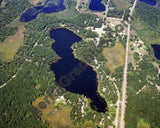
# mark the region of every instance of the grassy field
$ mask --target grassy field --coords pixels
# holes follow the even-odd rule
[[[2,8],[5,4],[4,0],[2,0],[1,5]]]
[[[34,5],[35,5],[39,2],[43,2],[45,0],[29,0],[30,3]]]
[[[125,61],[125,50],[121,43],[116,43],[114,47],[112,48],[104,48],[103,50],[103,54],[107,60],[107,61],[106,65],[108,69],[109,69],[111,73],[114,73],[116,68],[120,66],[123,66]]]
[[[74,11],[70,9],[64,9],[66,10],[56,13],[47,14],[47,16],[52,16],[50,17],[55,16],[60,19],[73,19],[79,16],[78,15],[75,11]]]
[[[14,21],[7,25],[10,27],[18,27],[18,30],[15,35],[7,37],[3,42],[3,43],[0,44],[0,60],[3,61],[8,61],[8,62],[13,60],[14,56],[19,48],[24,44],[24,36],[23,32],[25,31],[24,24],[26,24],[19,21],[19,16],[18,18],[14,20]]]
[[[144,119],[141,119],[138,121],[137,128],[150,128],[150,127],[149,123],[145,122]]]
[[[32,105],[41,112],[42,116],[41,114],[41,118],[44,122],[45,121],[49,124],[49,128],[54,128],[52,127],[61,128],[95,128],[95,127],[92,122],[86,122],[84,125],[80,126],[73,126],[70,120],[69,114],[70,116],[71,107],[70,107],[66,105],[64,105],[63,101],[58,101],[58,102],[54,100],[51,97],[43,96],[36,99],[36,100],[32,102]],[[41,105],[39,104],[42,103]]]
[[[114,30],[116,29],[114,28],[118,25],[122,24],[121,21],[121,19],[120,18],[116,18],[108,17],[107,20],[109,23],[109,27],[113,29]]]
[[[49,128],[53,128],[54,126],[57,127],[55,126],[62,127],[66,127],[70,128],[71,123],[68,115],[70,114],[71,108],[67,106],[63,106],[56,108],[55,107],[55,101],[49,97],[46,99],[51,103],[48,103],[43,99],[47,97],[45,96],[43,96],[38,98],[33,102],[32,101],[32,105],[36,108],[41,111],[42,115],[41,114],[41,119],[45,121],[49,124]],[[39,107],[39,103],[42,102],[46,104],[47,105],[46,108],[43,109]]]
[[[113,1],[118,7],[118,9],[124,10],[130,7],[132,5],[128,2],[123,0],[113,0]]]
[[[19,48],[24,44],[24,35],[23,33],[25,29],[23,26],[19,26],[21,27],[18,27],[18,30],[15,35],[9,37],[4,40],[2,44],[0,44],[0,60],[3,61],[11,61],[14,57],[14,56]]]
[[[157,34],[149,28],[149,25],[148,25],[142,21],[136,20],[132,23],[133,28],[135,29],[137,34],[138,34],[139,37],[141,37],[141,39],[149,45],[152,44],[160,44],[160,39],[159,35],[155,35]]]

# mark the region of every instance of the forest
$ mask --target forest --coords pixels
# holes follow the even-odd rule
[[[153,44],[159,44],[160,42],[160,22],[159,24],[160,16],[160,8],[156,8],[147,4],[146,4],[142,2],[137,2],[136,8],[135,9],[135,13],[133,15],[134,19],[135,19],[132,24],[132,29],[135,30],[138,35],[141,39],[142,40],[147,43],[145,44],[147,47],[150,55],[151,54],[152,50],[152,49],[150,45]]]
[[[105,64],[107,61],[102,52],[104,47],[112,48],[117,42],[121,42],[125,49],[126,46],[126,37],[113,32],[112,28],[107,28],[105,34],[101,37],[99,45],[96,45],[95,37],[99,37],[97,33],[86,29],[88,27],[98,28],[102,26],[103,20],[96,15],[84,13],[80,13],[74,9],[76,2],[71,0],[66,0],[65,2],[66,10],[60,13],[50,14],[45,14],[41,13],[35,20],[25,24],[24,41],[26,42],[18,50],[13,60],[9,62],[4,62],[0,61],[0,66],[1,70],[0,77],[0,85],[2,85],[9,80],[12,76],[16,75],[16,77],[9,82],[8,82],[6,86],[0,89],[0,103],[1,107],[0,112],[0,125],[2,128],[11,127],[25,127],[32,128],[34,127],[47,128],[48,126],[47,122],[41,120],[41,113],[37,109],[32,106],[32,102],[44,95],[54,97],[56,100],[60,96],[64,96],[66,103],[71,109],[69,116],[71,121],[74,126],[82,126],[87,122],[93,122],[92,128],[101,127],[100,123],[103,117],[104,119],[104,127],[113,126],[113,121],[115,118],[117,95],[114,84],[115,82],[120,92],[123,79],[123,66],[117,67],[114,73],[109,77],[110,71]],[[99,92],[101,97],[105,98],[108,104],[113,104],[113,106],[107,105],[108,112],[104,113],[99,113],[91,109],[90,104],[92,101],[81,95],[72,93],[57,85],[55,81],[55,74],[50,70],[50,65],[60,57],[51,49],[55,41],[50,38],[50,30],[62,27],[67,28],[83,38],[82,42],[76,43],[72,46],[75,56],[93,67],[97,73],[99,86],[97,91]],[[129,64],[128,75],[127,102],[126,113],[126,127],[136,127],[139,120],[143,119],[150,124],[151,127],[160,127],[159,120],[159,116],[155,113],[159,113],[160,99],[155,86],[153,85],[160,84],[160,78],[157,74],[158,70],[152,63],[153,59],[151,56],[152,51],[149,55],[143,57],[143,61],[139,62],[138,54],[134,54],[134,58],[139,65],[136,70],[134,70],[131,63]],[[26,9],[33,6],[26,0],[12,0],[0,9],[0,13],[3,14],[0,18],[0,29],[4,30],[0,32],[0,42],[10,35],[13,35],[17,30],[17,28],[6,26],[15,19]],[[110,10],[109,15],[118,17],[122,17],[122,11],[115,12]],[[137,95],[134,94],[146,85],[146,90],[145,90]],[[146,15],[138,17],[137,12],[134,17],[143,19],[148,18]],[[92,38],[92,41],[87,40],[87,38]],[[82,107],[84,107],[84,113],[82,113]],[[113,81],[109,78],[114,78],[116,79]],[[154,15],[153,18],[159,18]],[[158,25],[157,21],[153,21]],[[146,22],[150,22],[147,19]],[[147,24],[151,25],[153,24],[149,23]]]
[[[150,45],[154,43],[159,43],[160,40],[159,35],[159,26],[160,12],[159,8],[156,8],[142,2],[138,2],[136,6],[134,16],[133,14],[134,21],[130,24],[132,25],[132,29],[136,31],[137,35],[133,39],[132,35],[130,41],[136,41],[138,36],[141,40],[145,42],[145,46],[147,47],[147,54],[142,56],[141,60],[140,57],[139,53],[135,52],[133,56],[134,59],[136,63],[136,69],[134,69],[132,64],[130,63],[128,67],[128,76],[127,81],[128,85],[127,90],[127,97],[126,118],[125,116],[126,123],[126,127],[137,127],[139,122],[141,121],[146,124],[151,128],[156,128],[160,127],[160,123],[157,119],[159,115],[159,107],[160,99],[156,85],[159,85],[160,78],[158,72],[158,68],[153,64],[155,63],[160,64],[159,60],[155,59],[154,55],[153,50]]]
[[[133,57],[137,65],[135,71],[131,63],[129,64],[128,68],[128,76],[127,81],[128,85],[127,92],[127,97],[126,118],[125,116],[126,123],[126,127],[137,127],[138,124],[142,119],[144,124],[145,123],[152,128],[156,128],[160,127],[160,123],[157,119],[159,115],[159,107],[160,100],[156,85],[159,85],[160,78],[158,73],[158,69],[154,64],[155,61],[158,64],[160,64],[159,60],[155,59],[154,55],[153,50],[151,47],[152,42],[153,43],[159,43],[160,39],[159,38],[159,28],[160,12],[159,8],[155,8],[149,5],[142,2],[137,2],[134,15],[133,14],[134,21],[130,24],[132,25],[132,29],[135,30],[138,36],[141,40],[145,42],[145,47],[146,45],[147,49],[148,54],[143,56],[141,60],[140,57],[138,53],[136,51],[133,56]],[[136,35],[135,37],[130,39],[131,41],[136,40],[138,40],[137,39]]]
[[[121,89],[123,78],[123,66],[118,67],[115,69],[115,73],[111,74],[110,75],[110,70],[106,67],[105,63],[107,62],[106,58],[103,56],[102,52],[103,48],[107,48],[105,47],[112,48],[115,44],[116,43],[121,42],[125,49],[126,36],[121,36],[117,33],[112,30],[112,29],[108,27],[109,28],[105,29],[106,33],[100,38],[100,41],[98,45],[96,45],[95,40],[92,41],[84,40],[80,42],[76,43],[73,44],[72,48],[74,52],[76,57],[80,59],[90,65],[97,71],[99,79],[99,90],[98,90],[109,102],[116,103],[117,99],[116,90],[112,81],[107,78],[107,76],[112,76],[110,77],[115,78],[115,81],[114,81],[117,85],[120,92],[121,90]],[[101,89],[106,88],[106,90],[104,93]]]
[[[156,128],[160,127],[160,124],[158,119],[159,115],[160,97],[159,97],[157,89],[155,85],[159,85],[160,83],[160,78],[158,74],[157,76],[158,70],[152,63],[149,57],[150,56],[145,55],[144,57],[143,55],[143,60],[139,62],[138,66],[136,70],[133,69],[132,64],[129,65],[128,78],[128,79],[127,98],[126,117],[125,116],[126,123],[126,127],[136,127],[138,122],[142,119],[149,124],[151,128]],[[143,91],[139,92],[139,90],[143,88],[144,87]]]
[[[142,2],[138,2],[137,6],[136,7],[136,13],[134,13],[135,18],[137,18],[145,23],[147,23],[149,25],[150,29],[154,30],[155,32],[159,32],[160,28],[159,29],[160,25],[159,23],[160,17],[160,9],[158,8],[153,7],[147,4],[145,4]]]
[[[110,6],[108,13],[107,17],[108,16],[109,17],[122,18],[123,12],[123,10],[119,10],[117,6],[113,1],[114,0],[110,0],[110,3],[109,8]],[[111,8],[113,9],[110,9]]]
[[[19,16],[25,9],[31,7],[32,5],[27,1],[29,0],[11,0],[11,1],[6,3],[5,6],[0,8],[0,15],[1,13],[0,20],[0,43],[7,37],[13,35],[14,35],[17,30],[17,28],[15,27],[9,27],[6,25],[10,23]]]
[[[68,105],[72,108],[70,114],[70,118],[74,125],[79,126],[83,124],[87,121],[92,121],[95,127],[99,126],[99,124],[102,118],[105,118],[104,122],[105,126],[113,126],[112,121],[114,117],[115,108],[110,108],[110,113],[100,113],[93,111],[90,107],[90,100],[84,101],[84,96],[68,92],[63,88],[57,85],[55,81],[55,77],[54,73],[50,70],[50,65],[54,62],[59,58],[57,54],[52,50],[52,45],[54,44],[54,40],[50,38],[49,32],[53,29],[55,29],[63,26],[73,31],[84,39],[89,38],[97,37],[98,34],[85,28],[89,26],[96,27],[101,27],[103,20],[99,18],[99,22],[96,23],[98,16],[91,14],[80,13],[75,10],[69,4],[74,1],[67,0],[69,1],[65,3],[67,8],[63,13],[51,14],[41,14],[34,20],[30,22],[25,24],[24,41],[25,41],[24,45],[19,48],[13,60],[9,62],[4,62],[0,61],[0,66],[1,70],[0,77],[0,84],[2,85],[9,80],[12,76],[16,75],[16,77],[9,81],[6,86],[0,89],[0,102],[1,106],[0,113],[0,125],[2,128],[11,127],[39,127],[44,128],[48,127],[48,124],[40,119],[42,115],[32,106],[32,102],[39,97],[44,95],[51,96],[55,97],[55,99],[63,95],[66,100]],[[6,8],[12,10],[7,12],[3,13],[4,14],[1,18],[1,27],[6,26],[16,18],[21,14],[19,13],[32,6],[26,1],[19,1],[14,0],[7,3],[0,11],[3,12]],[[84,109],[85,113],[83,119],[80,109],[85,103],[87,105]],[[18,6],[22,5],[18,12],[15,8],[11,8],[12,3]],[[104,59],[102,55],[98,54],[99,61],[102,61]],[[108,95],[108,99],[115,101],[116,98],[114,94],[110,99]],[[7,16],[10,15],[10,18],[8,17],[6,22],[5,16]],[[106,72],[108,75],[108,70],[103,67]],[[3,31],[4,39],[9,35],[4,35]],[[110,115],[111,119],[106,118]]]

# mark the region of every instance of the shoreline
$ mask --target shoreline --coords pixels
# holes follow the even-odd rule
[[[100,96],[100,97],[104,99],[108,107],[108,103],[106,99],[103,94],[99,91],[100,87],[99,89],[99,75],[95,67],[91,65],[90,64],[83,61],[75,55],[77,54],[73,52],[76,50],[77,49],[73,49],[72,47],[73,53],[72,51],[73,54],[75,58],[76,59],[77,59],[82,62],[86,64],[91,67],[96,74],[96,80],[97,78],[96,83],[96,88],[97,86],[96,94],[97,92]],[[108,111],[106,106],[106,113]]]
[[[95,94],[95,96],[97,92],[101,98],[103,98],[106,103],[106,112],[108,112],[107,108],[108,104],[107,100],[106,99],[103,94],[98,90],[100,90],[99,85],[99,75],[96,69],[97,68],[88,63],[84,61],[77,57],[76,53],[73,52],[77,49],[74,49],[71,45],[72,53],[73,54],[75,59],[77,59],[81,62],[82,62],[91,67],[94,72],[96,73],[96,89],[97,87]],[[67,27],[57,27],[53,28],[49,31],[52,31],[60,29],[65,29],[73,33],[77,36],[81,38],[81,41],[83,41],[83,36],[81,36],[75,32],[71,29]],[[52,44],[53,45],[55,42]]]
[[[81,40],[82,42],[84,37],[73,30],[71,28],[67,27],[56,27],[54,28],[50,28],[52,29],[48,31],[52,31],[60,29],[65,29],[71,32],[76,35],[80,38],[81,38]],[[78,29],[77,28],[77,30],[78,30]]]

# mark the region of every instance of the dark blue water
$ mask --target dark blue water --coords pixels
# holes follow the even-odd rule
[[[61,11],[62,11],[66,8],[65,7],[63,4],[64,0],[45,0],[47,1],[43,4],[45,5],[40,6],[36,6],[27,10],[21,15],[20,20],[22,22],[28,22],[34,19],[38,16],[39,13],[55,13]]]
[[[154,51],[154,54],[156,58],[160,60],[160,45],[156,44],[152,44],[154,45],[151,45]]]
[[[50,37],[54,39],[56,41],[55,42],[52,47],[55,52],[61,57],[63,58],[58,61],[58,62],[52,64],[51,67],[51,68],[55,74],[56,78],[56,82],[61,86],[65,88],[69,91],[75,93],[82,94],[91,99],[92,100],[91,107],[99,112],[104,112],[106,111],[106,107],[107,105],[104,99],[100,97],[98,93],[97,92],[97,84],[98,86],[96,75],[97,75],[95,71],[89,66],[86,64],[82,62],[77,59],[75,59],[73,54],[71,53],[73,52],[71,48],[72,44],[73,44],[82,40],[79,36],[76,35],[72,32],[66,29],[57,29],[50,32]]]
[[[4,2],[9,2],[11,0],[4,0]]]
[[[156,0],[138,0],[142,2],[143,2],[152,6],[155,6],[156,4]]]
[[[93,11],[105,11],[105,7],[102,3],[101,4],[102,0],[91,0],[91,1],[89,5],[89,9]]]

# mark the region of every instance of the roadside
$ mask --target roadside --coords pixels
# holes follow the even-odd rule
[[[123,80],[122,91],[122,101],[121,112],[120,127],[121,128],[125,128],[125,119],[124,121],[125,117],[125,113],[126,103],[127,95],[126,97],[127,82],[127,77],[128,63],[128,54],[129,48],[130,34],[130,24],[128,24],[127,37],[126,52],[125,64],[123,76]],[[130,18],[132,15],[134,11],[135,5],[136,7],[137,0],[135,0],[130,12],[130,15],[129,20],[131,20],[131,18]]]

